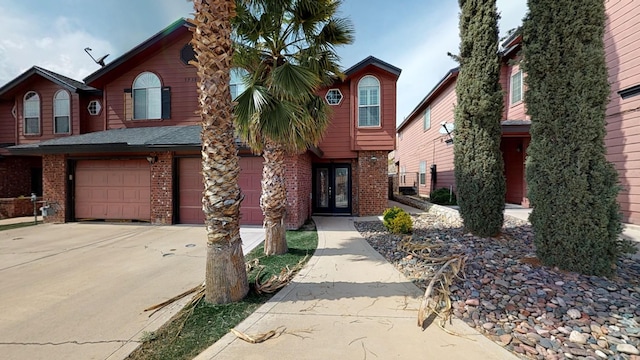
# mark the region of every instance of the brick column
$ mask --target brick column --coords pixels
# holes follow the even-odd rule
[[[388,206],[388,168],[387,161],[389,151],[361,151],[358,153],[357,174],[357,180],[358,204],[357,214],[360,216],[381,215]]]
[[[151,174],[151,223],[156,224],[172,224],[173,220],[173,155],[170,151],[151,154],[158,158],[151,166],[150,170]]]
[[[308,153],[304,153],[296,156],[291,156],[287,158],[285,163],[286,171],[285,177],[287,192],[287,214],[285,220],[287,229],[299,229],[310,216],[310,198],[312,183],[312,178],[311,159]]]
[[[42,160],[43,166],[43,198],[50,206],[50,211],[48,216],[44,217],[44,221],[48,223],[63,223],[70,220],[66,218],[67,184],[67,174],[68,170],[66,155],[62,154],[52,154],[50,155],[44,155]]]

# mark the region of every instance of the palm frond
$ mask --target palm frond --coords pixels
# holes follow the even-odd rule
[[[234,66],[247,70],[250,74],[244,79],[247,88],[237,99],[234,109],[238,134],[256,152],[260,152],[264,145],[264,141],[273,141],[291,151],[303,151],[310,145],[318,144],[330,121],[330,109],[322,98],[316,95],[321,86],[327,86],[342,76],[335,47],[353,42],[353,28],[349,20],[334,17],[342,1],[334,0],[237,0],[238,17],[234,18],[235,44]]]
[[[274,69],[271,75],[269,86],[275,96],[280,99],[285,100],[292,100],[299,99],[303,101],[319,87],[320,81],[319,77],[312,71],[308,68],[290,63],[286,63]]]
[[[350,44],[355,40],[353,25],[349,19],[343,18],[331,18],[324,26],[318,35],[319,43],[325,43],[334,46]]]

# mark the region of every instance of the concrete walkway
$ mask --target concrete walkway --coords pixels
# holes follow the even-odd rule
[[[518,359],[459,320],[455,320],[447,328],[463,336],[451,336],[433,324],[423,332],[417,325],[417,312],[423,292],[409,281],[371,247],[355,229],[353,222],[367,220],[371,218],[333,217],[314,217],[319,235],[318,249],[308,264],[292,282],[238,326],[237,330],[253,335],[273,330],[283,331],[281,335],[259,344],[251,344],[228,334],[198,356],[197,360],[214,359],[418,359]]]

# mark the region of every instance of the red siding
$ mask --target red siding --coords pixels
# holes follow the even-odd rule
[[[520,66],[516,64],[517,65],[503,65],[503,68],[507,67],[505,72],[500,72],[507,78],[502,78],[500,81],[503,86],[503,89],[506,94],[505,101],[505,114],[506,112],[505,120],[528,120],[531,118],[524,112],[526,112],[524,100],[519,101],[515,103],[511,104],[511,77],[520,71]],[[522,85],[524,89],[524,74],[523,79]],[[524,90],[522,98],[524,99]]]
[[[351,105],[353,100],[351,96],[350,82],[348,81],[345,83],[339,83],[320,92],[320,95],[324,98],[328,90],[333,89],[339,89],[343,96],[341,103],[336,106],[329,106],[332,111],[331,122],[319,147],[324,153],[323,157],[328,159],[349,158],[356,158],[357,154],[352,148],[351,144],[352,134]]]
[[[80,106],[79,110],[80,116],[80,133],[87,133],[92,132],[101,131],[105,130],[104,113],[103,101],[102,97],[96,96],[85,96],[80,99]],[[91,115],[88,110],[88,106],[90,101],[95,100],[99,101],[102,108],[100,112],[96,115]]]
[[[623,189],[618,198],[623,215],[623,221],[635,224],[640,224],[640,111],[640,95],[623,99],[617,94],[618,91],[640,84],[640,32],[637,31],[640,26],[640,5],[637,1],[629,0],[609,0],[605,2],[607,17],[604,39],[607,64],[609,69],[609,82],[611,86],[610,101],[607,108],[607,135],[605,140],[608,152],[608,159],[613,162],[618,172]]]
[[[392,151],[395,146],[396,106],[396,86],[397,78],[393,75],[381,70],[371,64],[359,72],[350,76],[344,83],[339,83],[321,91],[320,95],[324,97],[329,89],[339,89],[343,96],[342,102],[336,106],[331,106],[332,112],[332,120],[319,147],[324,153],[323,159],[353,159],[358,157],[358,151],[375,151],[379,150]],[[358,81],[368,74],[375,77],[380,81],[381,126],[373,128],[359,128],[357,124],[358,114]]]
[[[186,34],[170,45],[147,57],[144,62],[134,65],[128,70],[109,82],[104,88],[104,110],[109,129],[128,127],[183,125],[194,125],[199,123],[200,118],[194,113],[198,106],[196,82],[197,76],[195,67],[183,63],[180,59],[180,51],[191,39],[191,33],[187,32]],[[124,90],[132,88],[135,78],[141,73],[146,71],[152,72],[159,76],[163,87],[171,87],[171,118],[163,120],[125,120]]]
[[[390,74],[383,72],[372,66],[369,66],[360,73],[352,77],[350,87],[351,91],[350,95],[352,106],[352,126],[355,131],[355,135],[352,140],[352,149],[358,151],[367,150],[385,150],[390,151],[394,150],[395,146],[396,108],[396,79]],[[380,82],[381,124],[380,128],[359,128],[357,124],[358,120],[358,83],[363,77],[368,75],[376,77]]]
[[[15,124],[16,122],[11,113],[14,104],[10,101],[0,101],[0,144],[12,144],[16,141],[15,130]]]
[[[22,84],[16,94],[18,122],[18,144],[24,144],[36,142],[64,136],[75,135],[80,134],[80,118],[79,107],[80,99],[78,94],[71,92],[52,82],[39,76],[34,76],[29,80]],[[55,93],[59,90],[64,90],[70,93],[71,125],[70,134],[54,134],[53,121],[53,100]],[[34,91],[39,95],[40,101],[40,135],[24,135],[23,130],[24,125],[23,110],[23,103],[24,95],[30,91]]]
[[[420,169],[420,162],[425,160],[427,165],[426,184],[417,186],[421,195],[428,195],[431,190],[431,178],[429,169],[433,164],[437,164],[437,188],[455,185],[453,170],[453,146],[443,142],[449,137],[440,133],[440,122],[453,123],[454,117],[454,108],[457,101],[455,90],[455,82],[449,83],[431,103],[431,127],[427,130],[423,130],[423,117],[424,111],[420,112],[407,122],[407,126],[402,129],[398,136],[398,144],[396,152],[396,161],[399,161],[400,168],[405,170],[405,175],[407,182],[407,186],[413,186],[414,181],[418,181],[417,175]]]

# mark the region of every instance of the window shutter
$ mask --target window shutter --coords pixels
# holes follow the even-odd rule
[[[162,109],[161,118],[164,119],[170,119],[171,117],[171,88],[169,87],[163,87],[161,93],[161,97]]]
[[[124,89],[124,119],[125,121],[130,120],[132,120],[133,114],[133,108],[132,89],[130,88],[126,88],[128,89]]]

